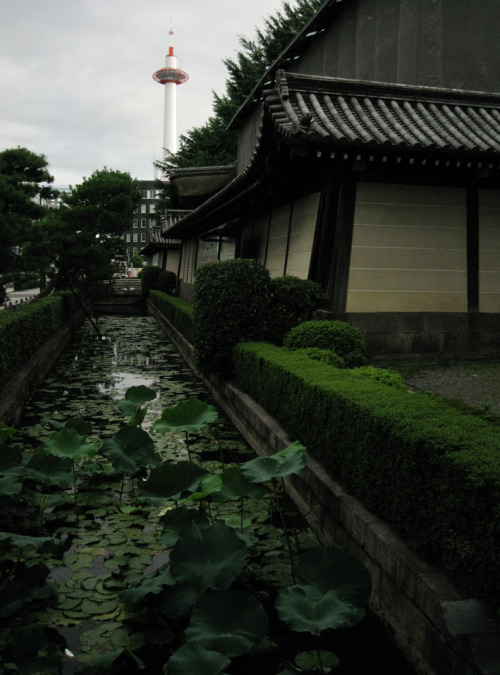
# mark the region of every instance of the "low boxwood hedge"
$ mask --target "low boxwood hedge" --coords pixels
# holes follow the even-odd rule
[[[149,298],[152,303],[161,313],[166,318],[182,333],[187,340],[192,343],[193,339],[193,306],[187,302],[158,290],[151,290],[149,293]]]
[[[40,347],[66,323],[77,307],[77,301],[69,291],[59,293],[50,297],[19,306],[14,310],[5,310],[0,313],[0,386],[2,387],[11,379],[13,374],[29,360]]]
[[[283,424],[292,438],[299,438],[313,456],[317,457],[328,472],[368,508],[391,523],[414,550],[445,570],[464,592],[500,600],[500,572],[498,544],[500,529],[500,436],[497,426],[452,408],[441,399],[421,392],[413,393],[370,378],[358,378],[348,370],[342,370],[308,358],[302,354],[263,343],[238,344],[234,351],[234,370],[240,386]]]

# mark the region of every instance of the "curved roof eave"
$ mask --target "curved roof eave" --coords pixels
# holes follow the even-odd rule
[[[261,91],[264,87],[273,83],[276,71],[283,68],[289,63],[299,58],[299,53],[310,40],[316,35],[324,30],[321,26],[327,14],[332,13],[332,15],[340,11],[343,5],[351,0],[326,0],[323,4],[317,11],[311,19],[292,40],[276,59],[268,68],[245,101],[237,111],[227,126],[228,129],[234,128],[249,106],[262,99]]]

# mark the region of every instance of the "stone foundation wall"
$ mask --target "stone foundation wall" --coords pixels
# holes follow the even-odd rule
[[[371,359],[433,358],[438,359],[459,357],[463,358],[500,357],[500,314],[479,313],[478,314],[425,312],[410,313],[400,312],[346,313],[341,315],[321,310],[317,318],[347,321],[361,330],[368,342],[368,354]]]

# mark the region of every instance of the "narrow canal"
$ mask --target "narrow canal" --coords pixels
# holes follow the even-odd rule
[[[49,579],[58,595],[49,601],[31,603],[20,611],[17,625],[37,635],[41,631],[63,652],[62,662],[51,656],[53,647],[43,647],[48,654],[43,671],[21,666],[17,672],[109,674],[143,672],[160,675],[176,642],[175,631],[156,608],[147,611],[124,602],[120,593],[154,577],[168,559],[161,522],[169,508],[157,500],[138,500],[138,489],[149,471],[139,472],[135,478],[117,474],[96,456],[79,464],[74,483],[61,490],[56,480],[39,500],[27,500],[23,509],[15,509],[8,517],[22,521],[28,534],[57,536],[68,541],[64,554],[38,553],[51,571]],[[153,423],[165,410],[191,398],[211,403],[203,385],[194,377],[151,316],[108,316],[99,318],[100,337],[87,321],[80,329],[23,414],[14,445],[30,454],[72,417],[90,423],[85,443],[108,440],[127,424],[127,418],[117,405],[131,387],[145,386],[155,391],[158,396],[148,403],[142,430],[151,433],[159,457],[181,462],[188,459],[215,473],[230,464],[250,461],[254,454],[220,411],[217,420],[195,433],[188,444],[187,435],[176,433],[155,434]],[[366,616],[356,628],[323,631],[320,649],[333,651],[341,661],[332,671],[341,675],[413,675],[413,671],[393,647],[372,616]],[[216,504],[226,523],[245,521],[254,547],[258,539],[259,554],[246,563],[260,581],[251,592],[265,603],[274,590],[285,588],[293,583],[283,529],[273,523],[266,497],[244,514],[235,500],[229,508]],[[275,631],[263,650],[252,658],[234,658],[224,672],[236,675],[298,672],[288,669],[292,651],[301,645],[306,652],[311,647],[299,632],[285,638],[276,617],[270,622]],[[311,531],[290,511],[287,516],[296,553],[318,546]],[[0,624],[0,648],[16,638]],[[151,596],[160,591],[152,585]]]

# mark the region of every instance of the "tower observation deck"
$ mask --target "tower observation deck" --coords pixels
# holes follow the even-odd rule
[[[164,135],[163,139],[164,159],[177,152],[176,117],[176,89],[177,85],[185,83],[189,78],[188,74],[177,67],[177,58],[174,54],[173,39],[173,29],[169,30],[169,46],[168,53],[165,58],[165,66],[154,73],[152,77],[157,82],[165,86],[164,123]]]

